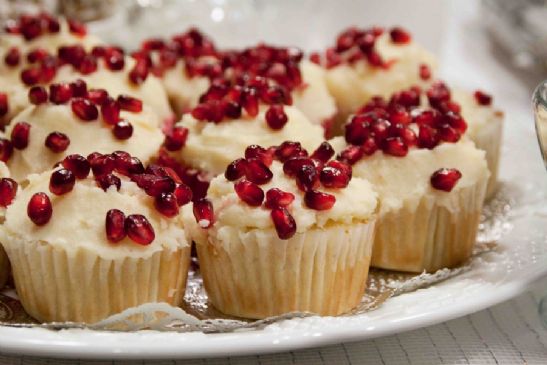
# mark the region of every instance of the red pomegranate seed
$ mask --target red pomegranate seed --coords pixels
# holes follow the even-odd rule
[[[362,149],[363,153],[369,156],[374,154],[378,149],[378,145],[373,137],[370,137],[365,140],[361,146],[361,151]]]
[[[273,174],[267,166],[261,161],[257,159],[250,159],[244,164],[245,170],[245,175],[248,180],[256,184],[260,185],[265,184],[271,180],[273,176]]]
[[[31,198],[27,206],[27,214],[33,223],[40,226],[47,224],[51,218],[52,214],[52,207],[51,202],[48,196],[45,193],[41,192],[39,193],[35,193]]]
[[[133,174],[142,174],[144,171],[144,167],[142,163],[139,159],[135,157],[131,157],[129,153],[122,151],[116,151],[112,153],[115,161],[115,170],[120,173],[124,175],[129,176]]]
[[[29,137],[31,125],[25,122],[16,123],[11,132],[11,142],[14,148],[21,150],[27,148],[29,141]]]
[[[370,126],[371,120],[370,114],[365,114],[363,115],[357,115],[352,117],[350,121],[345,127],[345,138],[347,142],[353,144],[358,145],[362,144],[367,137],[371,134]]]
[[[279,161],[284,162],[293,157],[302,156],[306,156],[308,155],[306,150],[302,148],[301,143],[297,142],[286,141],[276,148],[275,152],[275,156]]]
[[[183,184],[179,184],[175,189],[174,192],[173,192],[176,198],[178,206],[182,206],[188,204],[192,199],[193,196],[192,191],[189,187]]]
[[[8,101],[8,97],[6,93],[1,93],[0,91],[0,117],[6,115],[9,110]]]
[[[277,188],[270,188],[266,193],[266,199],[265,206],[271,209],[278,207],[286,207],[290,205],[294,201],[295,197],[292,193],[283,191]]]
[[[70,171],[74,174],[77,179],[82,179],[86,178],[89,174],[90,170],[90,164],[88,160],[84,157],[80,155],[76,154],[72,154],[67,156],[62,162],[62,166]]]
[[[47,20],[48,26],[48,31],[51,33],[58,33],[60,30],[60,24],[58,20],[52,18],[48,18]]]
[[[0,137],[0,161],[7,162],[12,155],[13,153],[13,146],[10,140],[3,138]]]
[[[398,130],[398,135],[407,146],[412,147],[410,146],[415,146],[417,143],[417,139],[416,135],[413,130],[407,127],[408,126],[404,126]]]
[[[233,161],[227,166],[226,170],[224,175],[226,179],[230,181],[234,181],[244,176],[245,174],[245,170],[246,160],[241,158]]]
[[[327,166],[335,168],[341,171],[347,175],[348,175],[351,180],[352,174],[352,167],[348,164],[341,161],[335,160],[331,160],[325,165]]]
[[[123,119],[119,121],[118,121],[112,130],[112,131],[114,135],[117,139],[124,140],[128,139],[132,136],[133,132],[133,127],[130,122],[124,119]]]
[[[146,173],[154,175],[160,177],[169,177],[177,184],[182,184],[182,180],[178,174],[173,168],[166,166],[161,166],[153,164],[149,165],[146,169]]]
[[[458,142],[461,136],[460,133],[453,128],[446,124],[441,126],[438,130],[441,141],[442,140],[446,142],[451,142],[453,143]]]
[[[38,37],[42,35],[43,30],[42,29],[42,25],[39,19],[35,17],[31,17],[26,19],[22,22],[20,30],[26,40],[29,41]]]
[[[310,158],[302,156],[298,156],[289,159],[283,163],[283,170],[286,175],[291,177],[295,177],[300,169],[304,166],[309,165],[307,166],[315,167],[314,161]]]
[[[96,71],[98,67],[96,58],[94,56],[90,55],[86,55],[81,61],[78,68],[79,72],[84,75],[88,75]]]
[[[313,190],[319,188],[319,175],[314,165],[309,165],[305,164],[299,169],[296,174],[296,180],[298,188],[303,191]]]
[[[276,207],[272,209],[270,214],[276,230],[278,237],[283,240],[291,238],[296,232],[297,227],[294,219],[287,209],[283,207]]]
[[[75,97],[86,97],[86,99],[88,94],[87,89],[87,85],[85,81],[81,79],[77,79],[69,84],[72,91],[72,96]]]
[[[227,118],[233,119],[237,119],[241,117],[242,109],[240,104],[236,102],[232,101],[223,101],[223,107],[224,113]]]
[[[463,134],[467,129],[467,124],[463,118],[458,114],[450,111],[444,115],[442,119],[444,123],[446,123],[455,129],[460,133]]]
[[[66,150],[70,144],[70,140],[68,136],[62,133],[58,132],[51,132],[47,137],[45,141],[45,146],[55,153],[59,153]]]
[[[126,95],[119,95],[117,99],[118,104],[120,108],[120,109],[128,111],[135,113],[138,113],[142,111],[142,101],[133,97]]]
[[[193,213],[197,223],[200,227],[205,229],[211,227],[214,223],[215,219],[214,218],[214,212],[212,203],[206,198],[202,198],[195,201],[193,205]]]
[[[275,130],[279,130],[283,128],[287,122],[288,118],[283,109],[283,105],[271,105],[265,115],[266,121],[269,127]]]
[[[118,192],[121,187],[121,181],[118,177],[111,173],[107,173],[109,174],[100,175],[95,178],[97,184],[102,190],[106,192],[111,186],[115,186]]]
[[[40,78],[39,82],[45,84],[49,83],[53,80],[57,73],[57,66],[56,62],[54,58],[48,58],[42,62],[39,69],[40,74]]]
[[[251,206],[260,206],[264,199],[264,193],[262,189],[257,185],[250,181],[242,180],[235,183],[234,188],[236,192],[240,199],[246,203]]]
[[[101,114],[104,121],[108,124],[112,125],[116,125],[120,119],[120,108],[117,102],[113,98],[107,97],[101,102]]]
[[[179,212],[179,207],[178,203],[177,198],[173,193],[161,193],[160,195],[156,196],[155,201],[155,207],[158,212],[167,217],[175,217]]]
[[[260,146],[256,145],[251,145],[246,148],[245,153],[245,158],[248,159],[257,159],[261,161],[267,166],[271,165],[273,161],[273,157],[272,153],[273,151],[268,150]]]
[[[428,98],[429,102],[432,107],[437,107],[443,102],[449,101],[451,97],[450,91],[448,88],[443,82],[437,81],[427,90],[426,94]]]
[[[437,129],[434,128],[426,124],[422,124],[419,128],[418,139],[418,147],[423,148],[432,149],[436,147],[440,141],[440,137],[438,133]]]
[[[437,126],[441,119],[441,115],[440,114],[437,110],[433,109],[430,110],[425,110],[414,116],[413,122],[419,125],[426,124],[424,125],[432,126]]]
[[[9,206],[12,202],[15,197],[17,192],[18,186],[17,182],[10,178],[2,178],[0,181],[0,206],[5,207]]]
[[[359,161],[363,156],[364,152],[361,147],[352,145],[348,146],[342,151],[340,153],[337,157],[337,159],[341,161],[350,165],[352,165]]]
[[[388,137],[384,142],[382,149],[385,153],[393,156],[402,157],[407,155],[408,151],[408,147],[403,141],[400,137]]]
[[[68,19],[67,22],[69,27],[69,31],[74,34],[81,37],[85,36],[87,32],[86,27],[84,24],[72,19]]]
[[[31,104],[38,105],[45,103],[48,99],[48,94],[45,88],[41,86],[33,86],[33,87],[29,89],[28,98]]]
[[[13,67],[18,65],[20,62],[20,52],[18,48],[17,47],[13,47],[8,50],[4,59],[6,65]]]
[[[120,241],[126,237],[125,222],[125,214],[121,211],[117,209],[110,209],[106,215],[105,225],[107,238],[110,242],[115,243]]]
[[[145,216],[137,214],[133,214],[126,217],[125,222],[125,229],[128,237],[133,241],[138,244],[143,245],[148,245],[152,243],[155,238],[155,234],[154,230],[152,226]]]
[[[479,105],[486,106],[491,105],[492,101],[492,96],[488,94],[483,92],[483,91],[478,90],[474,92],[474,96],[476,101]]]
[[[411,40],[411,35],[405,30],[399,27],[395,27],[390,31],[390,35],[391,39],[394,43],[402,44],[409,43]]]
[[[83,59],[87,54],[83,46],[78,44],[79,45],[65,46],[61,46],[58,50],[58,57],[63,63],[67,63],[71,65],[75,68],[78,69]]]
[[[312,190],[310,190],[305,193],[304,199],[306,206],[312,209],[317,210],[326,210],[331,209],[334,204],[335,204],[336,200],[335,196],[330,194]]]
[[[62,195],[69,192],[73,189],[75,182],[75,177],[73,173],[67,169],[63,168],[53,172],[50,178],[49,189],[53,194],[58,195]]]
[[[169,151],[178,151],[185,146],[188,135],[188,129],[184,127],[176,126],[166,133],[164,144],[165,148]]]
[[[129,78],[133,84],[138,85],[142,84],[147,78],[149,72],[148,65],[146,61],[146,59],[137,59],[136,62],[135,66],[133,68],[129,73]]]
[[[55,104],[63,104],[67,102],[71,99],[72,95],[72,91],[70,85],[65,83],[60,83],[58,84],[54,84],[50,85],[49,97],[51,102]]]
[[[41,75],[41,72],[39,68],[33,67],[34,68],[29,68],[22,71],[21,74],[21,79],[24,84],[28,86],[31,86],[38,83],[40,79]]]
[[[124,69],[125,65],[124,54],[120,51],[116,49],[112,48],[107,48],[104,52],[105,61],[108,69],[112,71],[119,71],[123,69]]]
[[[433,173],[430,179],[430,182],[433,188],[444,191],[449,192],[452,190],[458,181],[462,176],[461,172],[459,170],[452,168],[441,168]]]
[[[374,50],[373,50],[366,54],[366,55],[368,63],[372,66],[377,67],[384,67],[385,63],[383,59],[379,53]]]
[[[395,108],[389,112],[389,121],[394,124],[404,124],[404,125],[408,124],[412,122],[412,119],[410,115],[406,110],[404,107],[400,106],[401,107]]]
[[[143,186],[139,185],[139,181],[136,181],[138,185],[145,190],[146,194],[154,197],[159,195],[162,193],[169,193],[174,191],[176,186],[175,182],[171,177],[167,176],[163,176],[161,177],[153,175],[148,175],[148,177],[145,177],[141,184],[145,184]],[[142,176],[147,176],[143,174]]]
[[[74,98],[71,103],[71,107],[73,112],[76,116],[82,120],[87,121],[92,121],[98,119],[98,110],[96,106],[92,102],[87,99],[81,98]]]
[[[96,153],[92,153],[88,158],[92,171],[95,176],[99,176],[109,174],[114,170],[115,166],[115,160],[113,156],[109,155],[104,155]]]
[[[384,119],[378,119],[372,123],[370,129],[377,143],[381,143],[383,140],[389,136],[389,131],[391,126],[390,122]]]
[[[101,105],[107,100],[108,96],[108,94],[106,90],[102,89],[90,89],[87,93],[87,98],[95,104],[97,105]]]
[[[326,162],[334,156],[335,152],[331,145],[327,142],[325,141],[312,153],[311,158],[314,159],[318,160],[324,163]]]
[[[242,108],[246,111],[248,115],[252,117],[256,117],[258,115],[259,107],[259,102],[258,98],[255,93],[249,91],[243,95]]]
[[[419,67],[419,75],[421,79],[425,81],[430,79],[431,77],[431,70],[429,66],[425,64],[421,64]]]
[[[348,174],[347,170],[338,168],[334,166],[330,165],[330,166],[326,165],[321,171],[320,176],[320,181],[322,185],[328,188],[344,188],[348,185],[351,178],[351,174]]]

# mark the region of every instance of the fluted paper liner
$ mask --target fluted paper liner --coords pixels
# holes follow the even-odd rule
[[[262,318],[296,311],[317,313],[323,315],[336,315],[349,311],[359,303],[362,298],[369,269],[374,229],[374,222],[348,226],[342,225],[323,229],[315,228],[303,233],[299,233],[287,240],[280,240],[273,229],[263,230],[255,229],[240,233],[238,239],[230,242],[221,242],[210,234],[207,241],[196,243],[204,284],[211,303],[222,312],[243,318]]]
[[[496,119],[491,122],[490,128],[487,133],[479,133],[472,138],[477,148],[486,151],[486,157],[487,165],[490,172],[490,176],[487,187],[486,194],[486,200],[490,200],[495,194],[498,187],[498,174],[500,154],[500,150],[502,141],[503,113],[498,111],[496,114]]]
[[[5,285],[9,277],[10,271],[10,266],[8,258],[3,248],[0,243],[0,289],[2,289]]]
[[[442,268],[451,268],[463,263],[471,257],[476,238],[487,184],[486,180],[481,180],[472,186],[451,192],[453,201],[452,209],[436,204],[435,199],[428,196],[422,197],[415,209],[405,206],[400,209],[387,212],[378,216],[371,266],[378,268],[419,273],[423,271],[432,272]]]
[[[186,247],[173,251],[161,250],[145,258],[137,258],[105,259],[90,251],[81,249],[71,253],[42,242],[12,242],[5,248],[12,264],[14,280],[18,295],[26,312],[39,321],[48,322],[63,322],[67,321],[93,323],[129,308],[151,302],[165,302],[176,306],[180,304],[184,294],[189,262],[190,248]]]

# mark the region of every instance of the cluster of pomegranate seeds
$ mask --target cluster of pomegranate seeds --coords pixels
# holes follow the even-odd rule
[[[488,106],[492,104],[492,96],[480,90],[476,90],[474,93],[474,97],[477,103],[482,106]]]
[[[18,186],[17,182],[10,178],[2,178],[0,181],[0,206],[5,207],[9,206],[12,202],[15,197],[17,192]]]
[[[8,101],[8,97],[6,93],[4,93],[0,92],[0,117],[2,117],[8,113],[9,109]]]
[[[110,242],[115,243],[119,242],[127,236],[136,243],[142,245],[148,245],[152,243],[155,238],[155,233],[152,226],[145,216],[138,214],[133,214],[126,217],[124,213],[117,209],[112,209],[107,212],[105,222],[106,232],[107,238]]]
[[[441,190],[447,192],[451,191],[462,176],[461,172],[459,170],[452,168],[441,168],[433,173],[431,176],[430,181],[432,187],[438,190]]]
[[[47,194],[40,192],[34,194],[29,201],[27,207],[27,214],[33,223],[39,226],[47,224],[51,218],[53,210],[51,202]]]
[[[442,142],[456,143],[467,128],[467,124],[459,113],[460,106],[452,101],[450,91],[443,82],[435,82],[425,92],[430,107],[421,107],[421,98],[424,93],[420,88],[415,87],[395,93],[389,100],[379,97],[374,97],[351,117],[345,128],[345,139],[350,145],[338,155],[338,159],[349,164],[354,164],[365,156],[373,155],[378,149],[389,155],[400,157],[406,156],[411,147],[432,149]]]
[[[6,25],[5,31],[10,34],[18,34],[23,36],[28,41],[32,40],[46,34],[54,34],[59,32],[61,27],[58,20],[48,13],[43,12],[35,15],[27,14],[21,15],[18,20],[13,20]],[[74,20],[67,20],[70,32],[81,37],[86,34],[86,29],[84,25]]]

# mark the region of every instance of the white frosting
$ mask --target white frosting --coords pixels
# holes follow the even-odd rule
[[[322,188],[318,190],[334,195],[337,199],[334,205],[330,210],[320,211],[307,208],[303,200],[304,194],[297,186],[295,181],[284,174],[282,164],[275,160],[270,168],[273,173],[272,181],[260,186],[265,192],[274,187],[294,194],[295,199],[288,208],[297,225],[297,232],[304,232],[313,228],[324,228],[331,224],[351,224],[357,222],[366,222],[374,218],[377,202],[376,195],[367,181],[359,178],[353,178],[347,187],[342,189],[328,189]],[[241,200],[237,195],[234,189],[234,182],[227,181],[223,175],[213,179],[207,194],[214,206],[216,222],[212,229],[216,231],[216,236],[222,236],[226,234],[231,234],[235,230],[239,232],[255,228],[262,229],[273,228],[273,223],[270,215],[271,211],[263,206],[259,207],[251,207]]]
[[[493,133],[498,130],[499,124],[503,122],[503,113],[495,109],[492,105],[484,106],[478,104],[473,94],[473,93],[457,89],[451,89],[452,100],[461,105],[461,114],[467,123],[468,127],[466,133],[470,138],[474,140],[482,135],[488,135],[490,132]]]
[[[190,115],[185,115],[178,125],[189,128],[189,134],[185,147],[175,155],[185,163],[215,175],[223,173],[230,162],[244,155],[245,148],[253,143],[265,147],[280,144],[285,141],[299,141],[306,149],[313,151],[323,140],[323,130],[320,126],[312,124],[299,110],[293,107],[285,106],[284,110],[288,118],[287,124],[280,130],[272,130],[265,121],[265,116],[268,106],[260,104],[260,111],[256,118],[250,118],[245,114],[238,120],[227,120],[217,124],[204,121],[198,121]]]
[[[434,70],[436,63],[436,58],[414,41],[407,44],[396,44],[391,41],[389,34],[384,34],[377,39],[375,49],[385,61],[397,60],[387,69],[372,66],[365,60],[358,61],[351,65],[347,64],[342,64],[327,70],[327,83],[329,90],[336,100],[336,104],[343,116],[353,112],[369,100],[372,96],[379,95],[387,98],[396,91],[408,88],[414,85],[425,85],[424,81],[419,78],[419,65],[428,64]]]
[[[15,118],[7,128],[5,135],[9,136],[14,125],[21,120],[31,124],[29,144],[24,150],[14,150],[13,155],[7,163],[14,178],[19,181],[26,178],[30,173],[37,173],[51,169],[54,164],[62,159],[67,155],[77,153],[86,156],[92,152],[110,153],[119,150],[123,150],[140,159],[145,164],[157,152],[164,138],[159,128],[156,114],[145,107],[141,113],[134,113],[122,112],[121,117],[127,119],[133,126],[133,136],[126,140],[119,140],[114,137],[111,126],[107,125],[100,116],[96,121],[87,122],[79,120],[73,113],[69,104],[61,105],[44,104],[39,106],[32,106],[26,109]],[[47,136],[53,131],[62,132],[70,138],[70,144],[66,151],[59,153],[54,153],[44,145]]]
[[[336,112],[336,107],[334,99],[330,94],[326,82],[326,71],[321,67],[304,59],[300,65],[304,85],[304,89],[296,89],[293,93],[293,105],[302,111],[311,122],[320,125],[326,120],[334,116]]]
[[[70,256],[82,249],[91,251],[106,259],[115,259],[128,257],[143,258],[151,256],[155,252],[166,249],[173,250],[188,246],[180,215],[174,218],[165,218],[154,209],[153,198],[148,196],[133,183],[122,177],[122,186],[119,192],[113,186],[106,192],[97,186],[92,177],[82,180],[77,180],[72,191],[63,195],[59,196],[50,193],[48,188],[51,170],[43,173],[29,176],[29,183],[17,196],[13,203],[8,208],[4,225],[0,227],[0,239],[4,242],[42,242],[67,251]],[[111,209],[118,209],[127,214],[142,214],[148,219],[155,231],[155,239],[150,245],[144,246],[135,243],[127,237],[118,243],[111,243],[106,239],[105,221],[106,213]],[[27,205],[32,195],[38,192],[47,192],[52,204],[53,213],[49,222],[43,226],[36,226],[27,215]]]

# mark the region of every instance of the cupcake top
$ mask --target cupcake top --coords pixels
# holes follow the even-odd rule
[[[500,123],[503,117],[503,113],[495,108],[493,104],[493,97],[483,91],[477,90],[472,93],[457,89],[453,89],[453,100],[461,106],[461,113],[467,122],[468,126],[468,135],[473,138],[490,127],[497,127],[495,123]]]
[[[191,198],[186,187],[177,183],[169,176],[169,172],[158,167],[150,167],[145,171],[140,164],[140,171],[131,161],[131,156],[121,151],[111,155],[96,156],[87,163],[83,156],[73,155],[64,160],[61,166],[53,170],[29,176],[27,186],[19,192],[7,211],[5,222],[0,231],[2,238],[18,242],[44,242],[67,251],[72,256],[80,250],[90,250],[108,260],[123,257],[147,257],[160,250],[169,249],[173,250],[188,246],[178,209],[179,205],[187,204]],[[103,162],[108,159],[115,162],[109,169]]]
[[[228,163],[244,153],[246,147],[251,143],[267,146],[279,144],[286,140],[299,140],[305,148],[316,146],[323,140],[323,131],[321,127],[310,123],[298,109],[287,105],[291,103],[290,95],[284,88],[277,86],[269,86],[266,79],[258,77],[243,85],[232,85],[224,81],[213,84],[202,98],[203,102],[194,109],[190,115],[185,115],[176,127],[184,130],[187,135],[184,145],[180,144],[171,148],[167,146],[182,162],[215,175],[222,173]]]
[[[123,96],[113,99],[104,91],[88,90],[85,83],[81,81],[76,81],[70,84],[52,84],[48,90],[39,86],[31,88],[28,96],[33,105],[14,118],[6,130],[6,138],[0,139],[0,160],[6,161],[14,178],[18,180],[25,179],[29,174],[42,172],[48,170],[57,162],[67,155],[75,153],[86,155],[94,152],[109,153],[116,150],[126,150],[146,163],[158,150],[163,140],[163,136],[157,125],[159,124],[157,115],[142,105],[141,101],[128,96]]]
[[[230,164],[223,175],[212,179],[206,200],[197,201],[194,206],[194,214],[201,228],[212,227],[220,236],[253,229],[264,229],[275,228],[280,239],[288,239],[297,232],[304,232],[308,229],[326,227],[331,224],[349,224],[357,222],[366,222],[374,218],[376,206],[376,196],[368,182],[360,178],[352,178],[351,166],[331,159],[335,150],[326,142],[322,143],[319,148],[310,155],[298,142],[284,142],[279,147],[266,149],[256,145],[249,146],[246,150],[244,158],[237,159]],[[207,202],[214,211],[214,217],[204,215],[208,218],[203,220],[203,212],[207,212]]]

